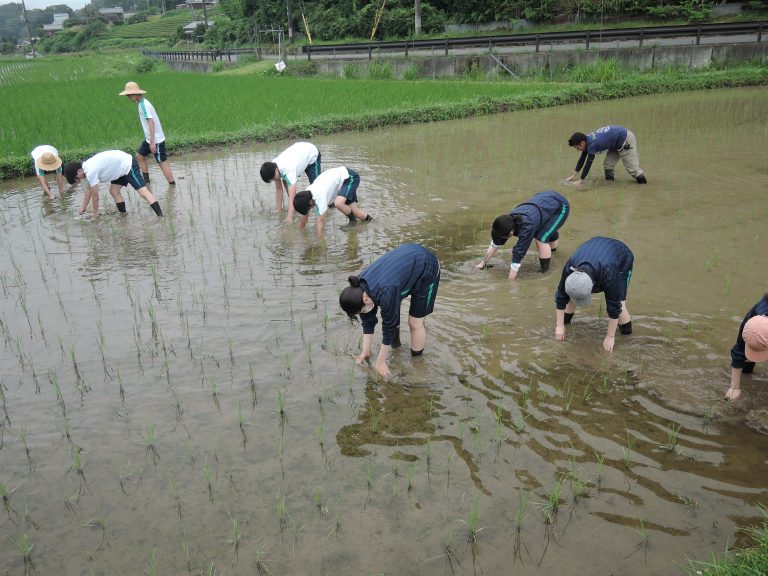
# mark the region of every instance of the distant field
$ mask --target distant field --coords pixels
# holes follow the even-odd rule
[[[108,37],[126,39],[168,37],[176,32],[178,26],[188,24],[195,20],[204,20],[204,15],[202,10],[174,10],[163,16],[152,17],[149,21],[130,25],[112,26]],[[208,16],[216,15],[216,9],[208,9]]]
[[[107,78],[114,76],[124,77],[132,74],[136,64],[141,57],[138,52],[121,51],[113,53],[60,55],[54,56],[44,56],[33,61],[29,60],[13,60],[0,63],[0,87],[31,83],[67,81],[78,81],[86,79]],[[51,84],[47,89],[54,88]]]

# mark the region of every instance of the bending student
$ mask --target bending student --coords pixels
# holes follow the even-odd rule
[[[576,306],[588,306],[591,302],[591,293],[604,292],[607,312],[609,317],[607,332],[603,342],[603,349],[609,352],[613,351],[615,331],[618,325],[621,334],[628,335],[632,333],[631,318],[626,306],[626,300],[629,283],[631,278],[634,258],[630,249],[623,243],[618,240],[604,237],[595,237],[580,245],[565,264],[555,298],[556,304],[556,340],[564,340],[566,336],[565,325],[570,323],[575,313]]]
[[[539,193],[513,209],[510,213],[497,217],[492,225],[491,242],[482,261],[474,267],[481,270],[498,250],[512,235],[519,238],[512,251],[512,260],[508,279],[515,279],[521,266],[522,261],[530,246],[531,242],[535,240],[540,264],[540,272],[544,273],[549,269],[552,252],[557,249],[560,229],[569,216],[569,204],[566,198],[558,193],[551,190]]]
[[[741,392],[741,374],[752,374],[756,362],[757,363],[768,360],[768,293],[766,293],[760,301],[747,312],[740,326],[736,342],[731,350],[732,367],[731,384],[725,396],[729,399],[735,399],[739,397]]]
[[[403,244],[380,257],[358,276],[350,276],[348,280],[350,285],[342,290],[339,301],[341,307],[352,320],[359,314],[363,328],[363,349],[356,362],[361,363],[370,359],[374,329],[378,321],[377,312],[381,309],[382,325],[382,343],[375,364],[376,369],[384,378],[392,375],[386,363],[391,347],[399,347],[400,306],[404,298],[411,296],[408,321],[411,338],[411,356],[422,355],[426,340],[424,318],[433,311],[440,278],[440,267],[437,257],[427,249],[417,244]]]

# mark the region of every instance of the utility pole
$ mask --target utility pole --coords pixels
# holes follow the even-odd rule
[[[420,35],[422,31],[422,21],[421,4],[421,0],[415,0],[415,29],[414,31],[416,36]]]
[[[25,23],[28,31],[31,49],[32,58],[35,59],[35,52],[34,39],[32,34],[31,27],[28,17],[24,0],[22,0],[22,5],[24,16]]]
[[[293,0],[287,0],[287,8],[288,30],[288,42],[293,45],[294,39],[293,14]]]

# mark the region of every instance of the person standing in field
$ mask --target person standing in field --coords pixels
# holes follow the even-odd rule
[[[501,215],[494,220],[491,232],[491,242],[482,261],[474,267],[481,270],[498,250],[512,236],[519,237],[512,251],[512,260],[508,279],[515,279],[530,245],[534,240],[538,253],[541,273],[548,272],[553,251],[558,248],[559,230],[568,218],[570,208],[567,199],[555,191],[548,190],[535,195],[516,207],[508,214]]]
[[[610,353],[614,347],[614,339],[617,326],[622,335],[630,335],[632,331],[631,318],[626,306],[627,293],[632,273],[634,257],[630,249],[619,240],[603,237],[594,237],[579,246],[565,264],[555,297],[556,305],[556,340],[565,340],[566,334],[565,324],[570,324],[575,312],[576,306],[588,306],[591,302],[591,293],[604,292],[607,312],[609,318],[607,332],[603,342],[603,349]]]
[[[98,219],[99,195],[99,183],[110,182],[109,191],[115,201],[118,211],[122,213],[126,212],[125,202],[121,194],[121,189],[125,186],[130,184],[150,205],[157,216],[163,216],[159,203],[145,184],[136,158],[122,151],[116,150],[110,150],[96,154],[83,162],[69,162],[63,166],[63,175],[70,184],[85,179],[87,183],[80,214],[84,214],[88,206],[92,202],[93,217]]]
[[[174,185],[175,181],[172,171],[167,162],[167,156],[165,136],[160,120],[153,105],[144,97],[145,91],[141,89],[136,82],[127,82],[123,91],[118,94],[126,97],[133,102],[137,103],[140,122],[145,136],[137,152],[136,158],[139,164],[145,184],[150,182],[149,178],[147,157],[151,154],[158,164],[162,173],[170,185]]]
[[[46,173],[55,172],[55,176],[59,191],[59,195],[62,195],[64,190],[64,178],[62,172],[62,161],[59,156],[57,149],[49,145],[40,145],[33,149],[31,153],[35,167],[35,172],[42,187],[51,199],[54,197],[46,178]]]
[[[369,360],[371,352],[374,329],[378,322],[377,313],[381,309],[382,327],[382,342],[374,367],[381,376],[388,377],[392,374],[387,365],[387,359],[392,347],[399,347],[400,306],[404,298],[411,296],[408,321],[411,338],[411,356],[416,357],[422,355],[426,342],[425,317],[433,312],[440,276],[440,263],[432,252],[417,244],[403,244],[378,258],[358,276],[349,276],[348,281],[350,285],[343,289],[339,298],[340,306],[353,321],[360,314],[363,328],[362,352],[356,359],[358,365]]]
[[[577,132],[572,135],[568,141],[568,145],[579,151],[581,155],[573,173],[565,180],[581,185],[587,177],[596,154],[606,152],[604,163],[605,179],[611,181],[615,179],[614,168],[620,158],[624,166],[631,176],[640,184],[646,184],[647,181],[643,171],[640,167],[635,134],[621,126],[610,125],[598,129],[588,134]]]
[[[755,364],[768,360],[768,293],[766,293],[760,301],[747,312],[740,326],[736,341],[731,350],[731,384],[726,394],[726,398],[734,400],[741,395],[741,374],[752,374]]]
[[[283,208],[283,196],[284,188],[288,195],[288,212],[285,222],[289,223],[293,221],[295,211],[293,203],[296,194],[298,177],[302,172],[306,173],[311,185],[321,173],[321,155],[318,150],[313,144],[306,142],[298,142],[287,148],[271,162],[266,162],[261,166],[260,173],[262,180],[266,183],[274,181],[276,198],[276,212],[281,212]]]
[[[325,221],[325,215],[329,209],[336,208],[348,218],[350,223],[358,221],[370,221],[371,217],[368,213],[360,209],[356,192],[360,182],[360,177],[358,173],[345,167],[339,167],[324,171],[303,191],[297,193],[294,198],[293,205],[296,211],[302,215],[299,224],[299,229],[303,230],[308,222],[310,209],[314,207],[316,211],[316,235],[318,239],[322,238]]]

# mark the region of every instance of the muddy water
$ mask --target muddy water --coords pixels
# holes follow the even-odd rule
[[[744,89],[626,100],[317,139],[326,167],[346,164],[362,174],[361,201],[377,220],[350,228],[335,214],[321,246],[308,234],[280,225],[272,213],[274,193],[258,179],[258,166],[285,143],[173,157],[177,189],[152,182],[168,217],[160,221],[131,193],[127,218],[116,215],[109,201],[99,223],[77,217],[80,189],[50,203],[31,180],[7,183],[0,199],[2,356],[0,480],[10,493],[0,536],[4,572],[21,573],[25,565],[12,540],[28,534],[35,567],[43,574],[210,573],[247,574],[442,574],[446,573],[675,574],[692,558],[702,559],[740,538],[735,527],[758,519],[757,503],[768,504],[765,485],[768,439],[743,427],[745,411],[765,405],[766,371],[744,379],[745,399],[730,407],[721,402],[729,374],[729,351],[741,318],[767,288],[764,270],[768,94],[762,89]],[[420,242],[438,252],[444,272],[435,313],[428,319],[428,353],[414,362],[403,350],[392,356],[393,381],[384,383],[353,362],[361,338],[335,304],[346,277],[404,240]],[[596,234],[619,237],[633,249],[636,261],[628,302],[636,330],[610,356],[599,350],[606,316],[597,304],[578,313],[567,343],[554,343],[554,291],[562,264],[579,243]],[[491,220],[535,192],[552,187],[568,195],[573,207],[550,273],[541,276],[530,253],[516,282],[506,280],[509,251],[497,255],[490,270],[472,270],[487,246]],[[615,183],[602,182],[600,160],[583,190],[561,185],[577,159],[564,142],[574,130],[588,131],[608,122],[633,127],[649,185],[638,187],[619,166]]]

